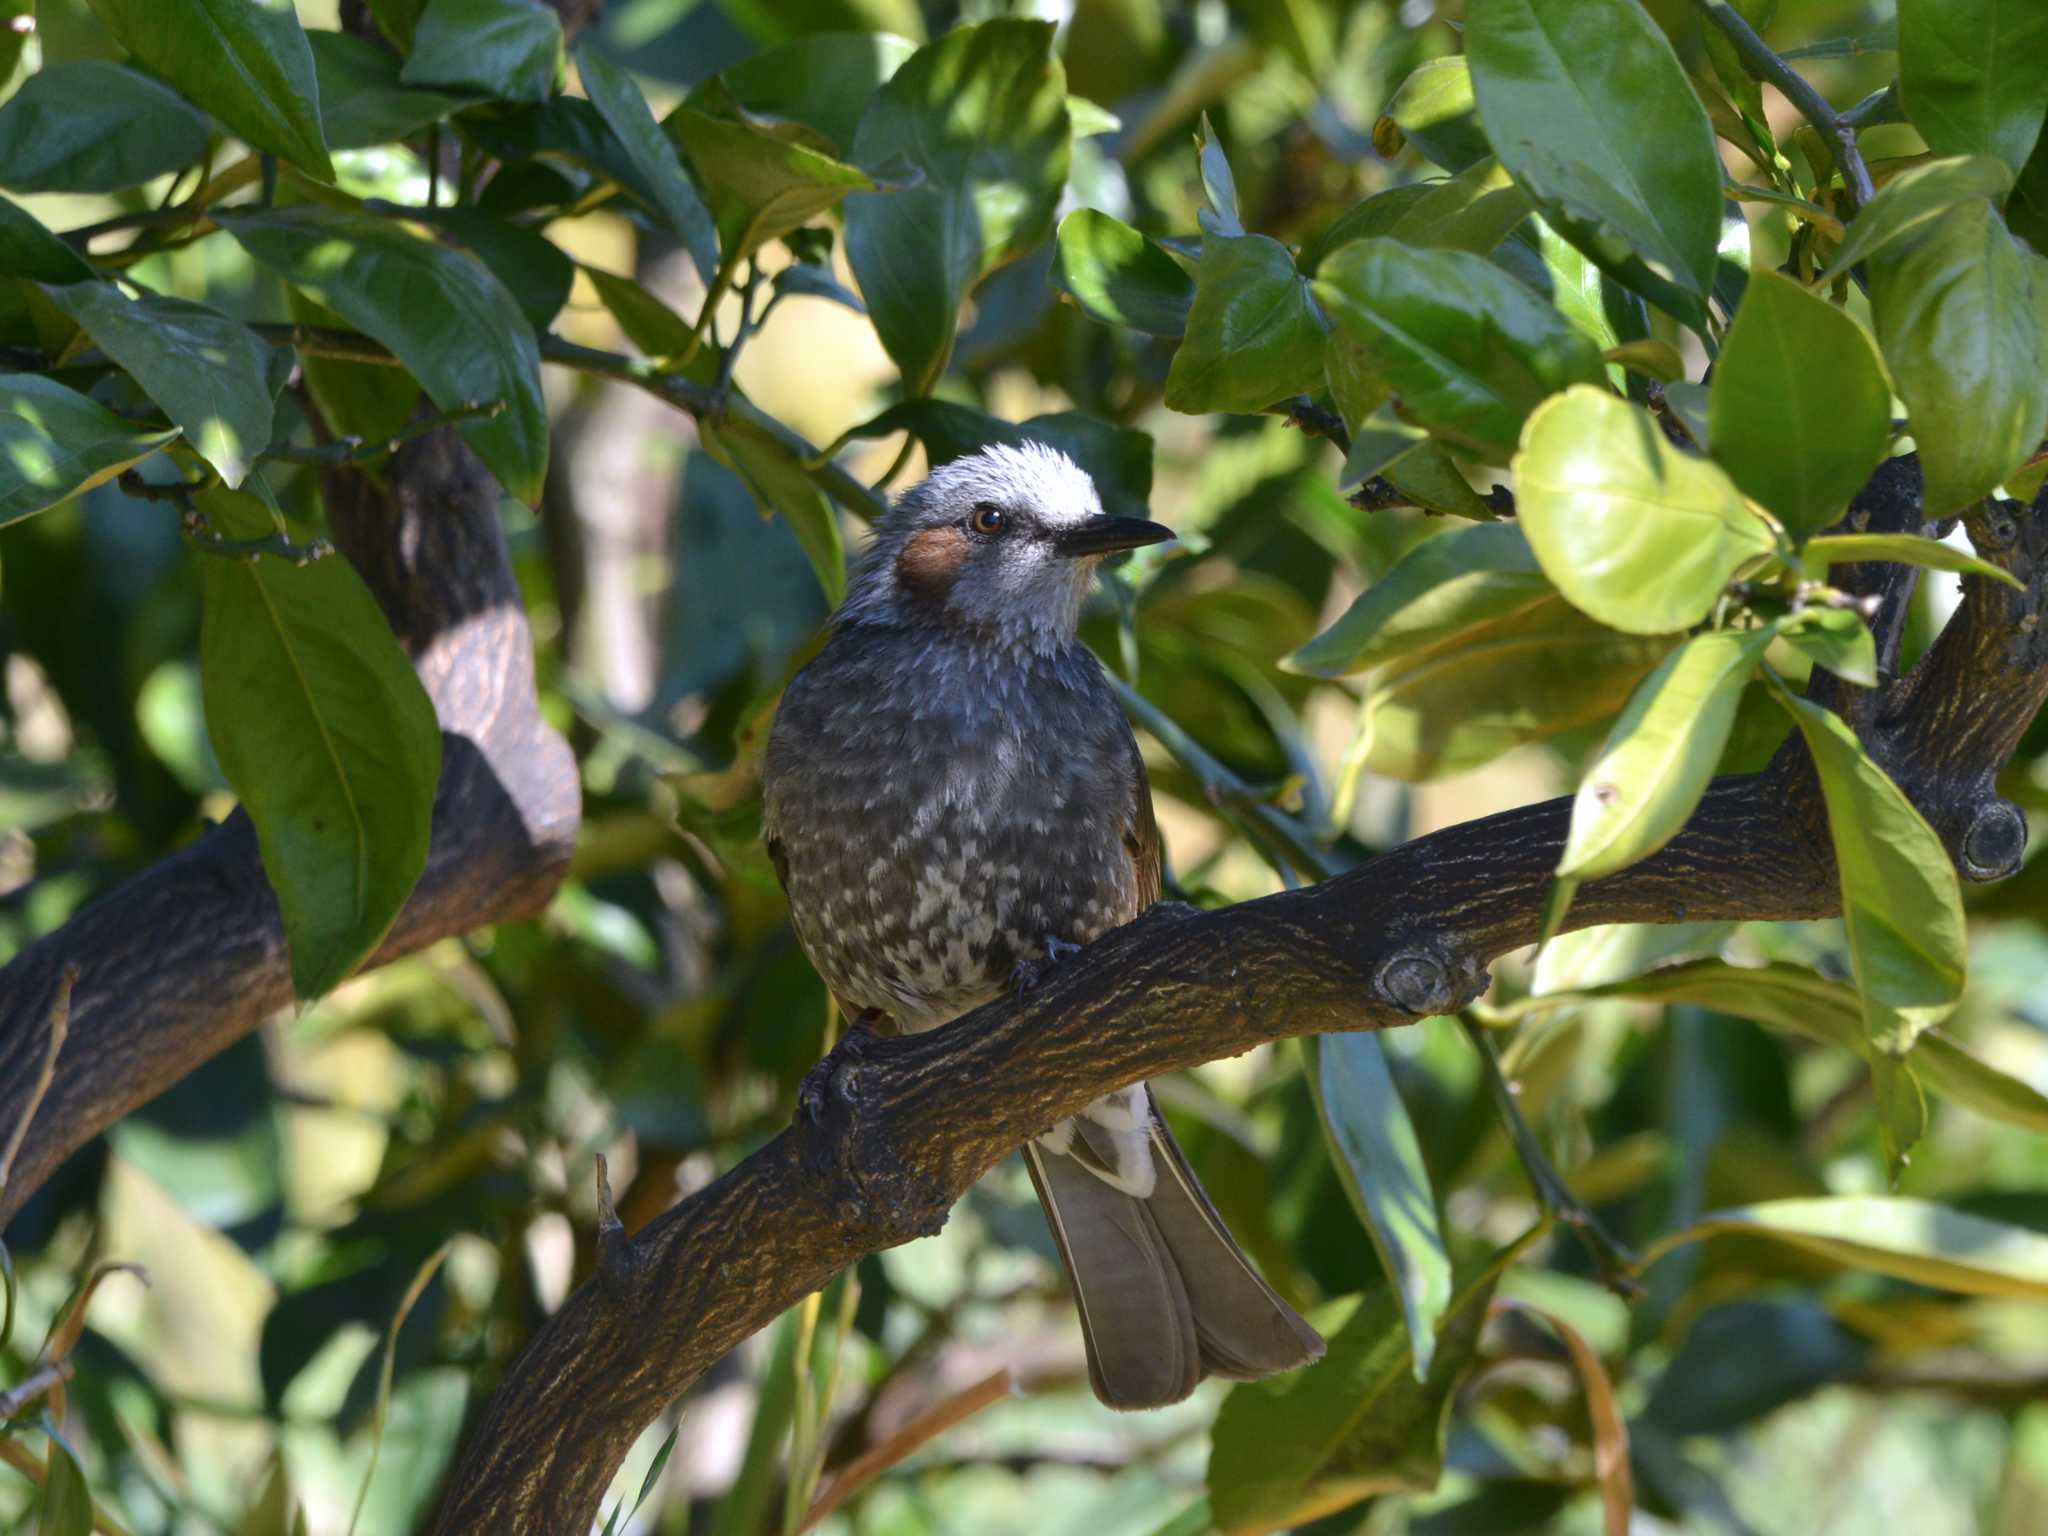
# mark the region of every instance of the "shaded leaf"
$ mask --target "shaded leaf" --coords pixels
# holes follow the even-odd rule
[[[504,401],[497,415],[463,420],[457,428],[510,494],[531,505],[539,500],[547,462],[549,429],[540,387],[538,343],[517,303],[486,267],[472,257],[415,237],[384,220],[311,206],[218,217],[223,227],[257,260],[391,350],[418,379],[441,410]]]
[[[869,169],[901,156],[923,176],[917,185],[891,193],[856,193],[845,204],[847,254],[878,334],[913,395],[927,394],[950,358],[960,305],[981,279],[1050,234],[1071,147],[1063,70],[1053,50],[1053,27],[1047,22],[1001,19],[953,30],[917,52],[877,91],[854,136],[851,161]]]
[[[2048,50],[2048,7],[2012,0],[1899,0],[1899,101],[1906,115],[1936,154],[1984,154],[1998,157],[2015,173],[2025,164],[2041,133],[2048,106],[2048,74],[2039,66]]]
[[[0,375],[0,527],[64,501],[106,481],[178,437],[177,430],[144,430],[50,379],[31,374]]]
[[[1096,319],[1159,336],[1177,337],[1185,330],[1195,290],[1194,282],[1174,259],[1141,232],[1102,212],[1079,208],[1061,220],[1056,235],[1057,253],[1050,281]]]
[[[68,283],[94,280],[99,275],[90,263],[17,204],[0,197],[0,277],[18,277],[46,283]]]
[[[1391,404],[1380,408],[1353,431],[1351,444],[1338,479],[1338,490],[1348,492],[1376,475],[1399,473],[1399,463],[1430,440],[1426,430],[1403,419]]]
[[[562,28],[555,11],[540,0],[429,0],[419,17],[400,79],[405,85],[455,87],[510,101],[537,103],[548,100],[563,66],[564,42]]]
[[[1211,235],[1204,236],[1193,301],[1187,317],[1185,333],[1168,372],[1163,398],[1169,408],[1191,414],[1213,411],[1255,412],[1296,394],[1315,389],[1323,379],[1324,331],[1304,280],[1285,246],[1265,235]]]
[[[1458,172],[1492,152],[1478,117],[1467,60],[1460,55],[1427,61],[1409,74],[1388,102],[1382,115],[1382,125],[1374,130],[1375,147],[1388,156],[1390,147],[1383,140],[1383,125],[1390,122],[1403,140],[1412,143],[1429,160],[1449,171]]]
[[[1643,1417],[1672,1435],[1727,1434],[1832,1382],[1854,1376],[1870,1358],[1871,1345],[1812,1302],[1746,1300],[1708,1309],[1695,1320],[1650,1395]]]
[[[130,302],[112,283],[81,283],[44,289],[51,301],[76,322],[110,358],[124,368],[182,431],[190,444],[232,487],[240,484],[256,454],[268,446],[272,434],[273,402],[267,376],[272,349],[241,323],[190,300],[151,294]]]
[[[1568,840],[1556,871],[1560,879],[1591,880],[1620,870],[1658,850],[1681,830],[1711,780],[1732,726],[1743,690],[1773,636],[1772,629],[1712,631],[1695,637],[1667,656],[1634,692],[1584,776],[1574,800]]]
[[[254,560],[208,559],[200,653],[206,720],[216,755],[256,828],[263,863],[282,912],[297,997],[309,1001],[332,989],[370,954],[397,916],[426,862],[442,745],[435,711],[376,601],[348,561],[336,555],[301,565],[269,555]],[[279,521],[264,497],[215,488],[195,498],[214,535],[258,539],[279,530]]]
[[[468,207],[425,210],[418,217],[450,235],[485,264],[510,293],[537,336],[547,330],[567,300],[574,281],[575,263],[538,229]]]
[[[655,119],[638,85],[625,69],[596,48],[586,45],[576,50],[579,75],[591,101],[638,173],[639,185],[653,196],[655,210],[669,230],[682,238],[703,281],[712,283],[722,258],[729,268],[740,254],[729,247],[721,252],[713,219],[683,167],[677,149]]]
[[[829,602],[836,605],[844,595],[846,580],[844,546],[836,513],[827,497],[788,445],[745,418],[729,415],[715,424],[707,418],[699,422],[699,437],[706,451],[741,478],[765,515],[780,514],[806,553]]]
[[[1826,277],[1835,277],[1956,206],[1981,198],[2002,199],[2013,186],[2012,172],[2000,161],[1988,156],[1966,156],[1937,160],[1910,167],[1888,180],[1848,225],[1843,241],[1829,261]]]
[[[110,192],[144,182],[197,160],[205,151],[209,133],[206,117],[171,89],[138,72],[96,59],[49,65],[28,78],[0,110],[0,183],[19,191]]]
[[[323,182],[335,179],[323,136],[317,79],[306,35],[287,0],[92,0],[93,7],[113,37],[140,63],[258,149],[275,153]]]
[[[323,123],[329,147],[337,150],[367,147],[397,141],[471,104],[471,98],[432,90],[407,88],[401,81],[399,57],[367,40],[343,33],[320,30],[308,33],[322,103]]]
[[[1353,240],[1392,233],[1409,210],[1418,202],[1430,196],[1442,183],[1418,182],[1391,187],[1366,198],[1341,214],[1301,250],[1297,264],[1304,275],[1315,276],[1327,255]]]
[[[1705,618],[1728,582],[1745,563],[1774,549],[1770,529],[1747,508],[1738,489],[1717,466],[1674,449],[1648,412],[1594,387],[1577,386],[1542,405],[1528,421],[1515,462],[1518,516],[1544,571],[1565,596],[1593,618],[1634,634],[1660,634],[1687,628]]]
[[[816,131],[842,151],[851,148],[861,115],[874,95],[915,51],[917,45],[903,37],[873,31],[817,32],[756,53],[723,69],[716,78],[747,111],[799,123]],[[687,98],[692,105],[700,105],[709,88],[708,81]]]
[[[1796,539],[1812,534],[1835,520],[1888,452],[1892,398],[1873,340],[1846,312],[1775,272],[1754,273],[1717,361],[1709,391],[1710,438],[1715,457],[1741,490],[1776,515]]]
[[[31,1536],[91,1536],[95,1512],[86,1474],[68,1443],[61,1436],[51,1435],[43,1488],[34,1508],[35,1520]]]

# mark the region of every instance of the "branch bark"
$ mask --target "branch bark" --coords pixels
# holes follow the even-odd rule
[[[1568,798],[1465,823],[1411,842],[1334,879],[1215,912],[1163,905],[1102,938],[1028,994],[1009,996],[933,1033],[879,1040],[853,1035],[808,1077],[794,1123],[767,1146],[630,1238],[614,1219],[601,1223],[598,1270],[533,1339],[474,1428],[437,1520],[438,1533],[541,1533],[588,1529],[611,1477],[641,1429],[726,1352],[863,1255],[937,1231],[967,1186],[1022,1142],[1111,1089],[1304,1033],[1387,1028],[1458,1008],[1485,990],[1491,960],[1537,940],[1545,893],[1569,823]],[[2037,630],[2048,591],[2048,496],[2033,507],[1992,506],[1971,524],[1983,552],[2026,582],[2024,593],[1971,577],[1960,612],[1909,677],[1840,704],[1975,879],[2016,869],[2025,827],[1991,782],[2048,693],[2048,647]],[[1840,913],[1836,873],[1819,787],[1796,736],[1764,773],[1718,780],[1683,833],[1655,857],[1581,890],[1568,926],[1709,919],[1813,919]],[[1852,525],[1889,531],[1920,528],[1918,465],[1900,460],[1883,468],[1857,500]],[[1912,578],[1890,565],[1845,573],[1881,593],[1879,655],[1895,660]]]

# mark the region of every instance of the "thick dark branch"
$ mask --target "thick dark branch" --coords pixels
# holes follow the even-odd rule
[[[569,747],[537,716],[530,635],[498,523],[498,487],[453,431],[441,430],[401,446],[381,488],[346,467],[325,477],[334,540],[362,572],[413,657],[443,726],[443,766],[428,864],[414,894],[369,966],[381,965],[444,937],[540,910],[560,882],[580,823],[580,783]],[[251,824],[239,813],[88,908],[0,970],[0,1129],[21,1119],[46,1035],[45,1020],[67,964],[78,972],[68,1037],[49,1094],[34,1118],[0,1203],[2,1225],[66,1155],[241,1037],[291,1001],[288,959],[275,900],[264,878]]]
[[[640,1430],[722,1355],[859,1257],[937,1230],[968,1185],[1019,1144],[1112,1088],[1306,1033],[1389,1027],[1458,1008],[1485,989],[1489,962],[1537,939],[1543,903],[1569,820],[1569,801],[1558,800],[1442,830],[1323,883],[1210,913],[1164,905],[1098,941],[1028,994],[1002,999],[935,1033],[884,1040],[851,1037],[807,1079],[796,1122],[760,1152],[632,1237],[608,1228],[597,1273],[536,1336],[475,1428],[436,1527],[441,1533],[541,1533],[587,1529],[610,1478]],[[1981,838],[1991,779],[2048,692],[2048,648],[2035,633],[2048,573],[2039,556],[2048,504],[2029,512],[2006,504],[1975,525],[1986,553],[2029,581],[2024,596],[1973,578],[1957,619],[1912,676],[1876,694],[1867,741],[1957,847]],[[1696,919],[1811,919],[1839,913],[1836,874],[1823,806],[1807,759],[1794,743],[1763,774],[1718,780],[1683,833],[1656,857],[1581,890],[1569,926]],[[1866,528],[1917,527],[1917,469],[1909,463],[1880,472],[1856,510]],[[1910,582],[1871,572],[1891,584],[1878,623],[1882,653],[1892,656]]]

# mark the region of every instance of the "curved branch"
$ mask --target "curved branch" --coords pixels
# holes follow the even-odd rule
[[[1570,818],[1562,799],[1445,829],[1316,885],[1211,912],[1162,905],[1097,941],[1028,994],[1008,996],[932,1033],[881,1040],[852,1035],[807,1077],[795,1122],[770,1144],[630,1238],[614,1221],[601,1225],[598,1271],[535,1336],[474,1428],[435,1527],[439,1533],[540,1533],[587,1529],[610,1479],[639,1432],[718,1358],[860,1257],[937,1230],[967,1186],[1018,1145],[1113,1088],[1306,1033],[1385,1028],[1458,1008],[1485,990],[1491,960],[1537,940],[1545,896]],[[1985,552],[2029,581],[2024,595],[1973,578],[1957,619],[1913,675],[1876,695],[1869,745],[1939,827],[1969,829],[1988,813],[1990,779],[2048,693],[2048,646],[2035,633],[2048,588],[2047,498],[2031,513],[2007,503],[1984,514]],[[1796,737],[1764,773],[1717,780],[1683,833],[1653,858],[1582,888],[1568,925],[1713,919],[1812,919],[1840,912],[1836,872],[1819,788]],[[1864,526],[1918,526],[1918,468],[1910,463],[1881,470],[1856,508]],[[1911,583],[1893,579],[1880,620],[1880,651],[1889,655]]]
[[[580,784],[570,748],[538,715],[530,634],[498,522],[499,487],[453,431],[441,430],[402,445],[382,487],[347,466],[323,477],[335,543],[357,565],[413,659],[443,727],[443,761],[427,867],[400,917],[366,968],[382,965],[443,938],[540,910],[564,874],[580,820]],[[78,971],[68,1038],[0,1201],[1,1226],[70,1152],[289,1005],[292,997],[284,933],[248,819],[239,813],[90,906],[0,969],[0,1128],[22,1119],[46,1035],[45,1019],[68,966]]]

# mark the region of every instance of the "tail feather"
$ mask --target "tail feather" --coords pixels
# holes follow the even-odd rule
[[[1206,1373],[1251,1380],[1313,1362],[1325,1351],[1321,1337],[1260,1278],[1219,1217],[1155,1109],[1150,1120],[1155,1179],[1150,1198],[1138,1198],[1090,1171],[1090,1128],[1084,1120],[1069,1156],[1028,1144],[1025,1157],[1074,1288],[1095,1392],[1109,1406],[1126,1410],[1158,1407],[1186,1398]]]

